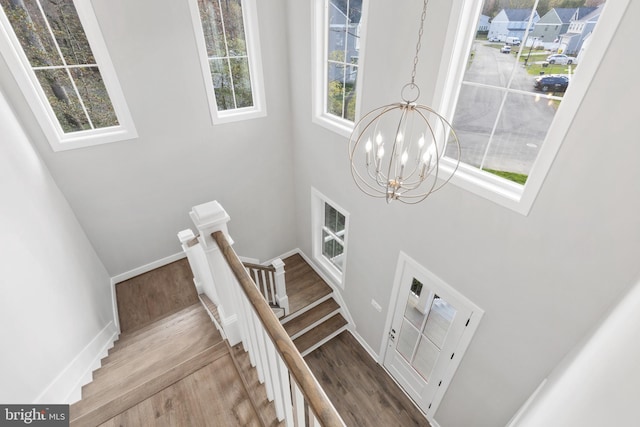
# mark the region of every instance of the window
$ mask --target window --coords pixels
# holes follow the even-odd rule
[[[191,0],[190,5],[207,93],[213,123],[221,123],[265,116],[264,100],[260,54],[257,39],[258,32],[257,21],[254,15],[256,6],[254,0]]]
[[[315,32],[316,36],[315,45],[316,52],[314,66],[314,121],[333,130],[337,131],[348,137],[351,133],[356,115],[357,93],[357,84],[361,54],[363,27],[363,0],[316,0]]]
[[[98,28],[89,0],[22,0],[24,1],[0,0],[2,11],[0,15],[0,50],[55,151],[86,146],[132,138],[136,136],[135,130]]]
[[[457,34],[449,33],[447,52],[454,52],[448,68],[443,75],[445,92],[456,96],[442,97],[442,111],[451,116],[462,147],[462,165],[452,182],[521,213],[527,214],[575,114],[612,37],[628,2],[609,2],[596,8],[580,20],[588,24],[580,35],[561,35],[556,41],[533,37],[532,33],[539,18],[537,11],[538,1],[528,0],[524,8],[495,10],[490,31],[521,39],[521,45],[507,54],[500,52],[501,43],[493,43],[475,36],[476,21],[481,12],[485,12],[482,3],[456,2],[457,13],[453,13],[450,28]],[[566,54],[558,57],[549,56],[558,53]]]
[[[343,279],[346,262],[347,234],[348,226],[348,213],[315,190],[312,191],[312,224],[313,258],[333,280],[336,283],[343,287]]]

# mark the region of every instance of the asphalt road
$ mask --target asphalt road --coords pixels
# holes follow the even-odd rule
[[[461,90],[453,125],[458,135],[462,150],[462,161],[478,167],[482,164],[484,168],[528,174],[538,153],[557,108],[533,90],[534,76],[529,75],[521,64],[517,64],[513,54],[505,54],[481,41],[474,42],[475,55],[464,76],[464,81],[492,85],[505,88],[512,78],[510,88],[525,90],[532,95],[514,94],[507,94],[505,99],[505,90],[464,85]],[[497,125],[488,150],[487,147],[497,118]],[[504,99],[504,107],[501,116],[497,117]]]

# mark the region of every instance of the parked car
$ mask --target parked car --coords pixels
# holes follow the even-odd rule
[[[577,62],[577,58],[568,56],[563,54],[552,54],[547,57],[546,60],[549,64],[559,64],[563,65],[570,64],[576,64]]]
[[[547,75],[545,76],[539,76],[535,78],[534,83],[534,88],[543,92],[563,92],[567,90],[569,83],[569,77],[562,75]]]
[[[512,45],[517,46],[521,44],[521,40],[517,37],[507,37],[505,41],[506,44],[508,45]]]
[[[511,52],[511,46],[505,45],[500,49],[501,54],[502,53],[507,53],[507,54]]]

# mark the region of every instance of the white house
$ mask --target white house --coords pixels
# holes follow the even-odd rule
[[[0,322],[0,403],[52,402],[68,384],[60,384],[94,353],[95,342],[114,328],[111,281],[174,257],[182,251],[175,234],[190,226],[189,208],[216,199],[233,218],[229,225],[239,255],[266,260],[296,248],[312,253],[312,191],[318,190],[350,213],[350,224],[346,275],[341,293],[361,338],[376,353],[389,333],[385,328],[399,253],[405,253],[480,306],[486,313],[434,417],[441,427],[493,427],[506,425],[548,377],[521,417],[531,426],[636,425],[640,360],[637,292],[631,292],[640,277],[640,175],[636,101],[640,96],[640,83],[636,77],[640,57],[633,54],[640,2],[630,0],[623,12],[605,23],[608,1],[600,21],[613,35],[604,60],[590,65],[595,75],[563,134],[551,136],[561,145],[528,214],[519,213],[453,182],[420,204],[411,207],[368,198],[357,189],[350,176],[346,133],[329,130],[314,118],[311,97],[313,10],[316,1],[282,0],[256,1],[267,114],[256,118],[212,125],[188,2],[168,0],[92,0],[97,19],[93,24],[102,34],[138,134],[129,140],[54,152],[5,60],[0,61]],[[399,100],[415,52],[416,2],[370,1],[366,9],[366,36],[362,66],[361,112]],[[422,91],[421,104],[438,105],[442,96],[440,72],[451,61],[447,28],[463,1],[433,3],[427,12],[418,79]],[[491,22],[490,33],[521,37],[531,10],[504,10]]]
[[[502,9],[492,20],[489,29],[488,38],[490,39],[495,38],[503,41],[507,37],[517,37],[521,40],[524,40],[525,32],[531,19],[531,27],[536,24],[540,18],[537,11],[533,11],[533,18],[531,9]]]
[[[603,5],[601,5],[588,13],[588,14],[580,16],[576,14],[570,23],[567,32],[560,37],[558,51],[571,55],[577,55],[581,52],[582,45],[593,31],[597,22],[602,12]]]

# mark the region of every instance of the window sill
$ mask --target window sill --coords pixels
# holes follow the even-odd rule
[[[325,113],[326,114],[314,114],[313,121],[314,123],[323,127],[346,138],[350,138],[354,128],[354,123],[350,121],[330,115]]]

